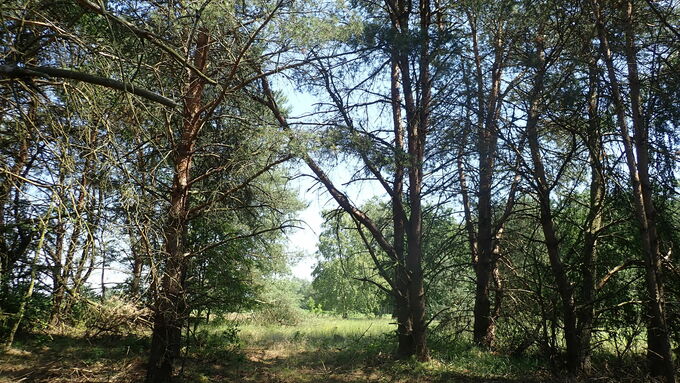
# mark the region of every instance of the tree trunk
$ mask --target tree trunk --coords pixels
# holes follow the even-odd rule
[[[419,3],[420,25],[420,46],[418,89],[420,91],[419,104],[413,102],[410,76],[404,75],[404,88],[407,95],[406,99],[407,115],[407,130],[409,162],[408,174],[409,180],[408,190],[410,205],[410,215],[406,232],[408,241],[406,260],[407,273],[410,279],[409,288],[409,303],[411,314],[413,330],[413,338],[416,358],[421,361],[430,360],[429,351],[427,345],[427,326],[425,322],[426,303],[422,265],[422,198],[423,170],[426,136],[429,125],[431,90],[429,66],[429,37],[428,32],[431,19],[429,0],[424,0]],[[401,67],[402,72],[408,71],[408,60],[403,60]]]
[[[154,325],[146,381],[148,383],[158,383],[171,382],[175,359],[180,356],[181,332],[187,313],[184,288],[188,259],[186,255],[186,235],[189,207],[189,188],[191,177],[191,168],[194,148],[202,122],[199,117],[205,80],[197,76],[193,71],[189,71],[190,80],[186,95],[180,139],[173,152],[174,170],[173,182],[170,195],[170,203],[167,220],[164,227],[165,259],[163,273],[154,308]],[[202,71],[206,68],[209,38],[205,29],[199,29],[194,60],[195,67]]]
[[[588,144],[591,177],[590,186],[589,209],[585,225],[586,230],[583,244],[581,268],[582,283],[580,297],[581,307],[577,312],[579,344],[579,369],[587,374],[591,371],[590,355],[590,347],[595,310],[594,297],[596,286],[595,264],[597,257],[597,243],[600,231],[603,227],[603,205],[605,194],[604,170],[601,165],[604,156],[598,110],[598,94],[597,89],[598,75],[595,59],[589,62],[588,121],[587,146]]]
[[[83,266],[84,258],[79,259],[76,265],[76,252],[81,243],[81,237],[82,229],[88,225],[83,218],[85,214],[88,197],[89,180],[88,173],[92,164],[92,160],[89,155],[85,161],[80,179],[77,198],[73,213],[75,220],[68,214],[59,218],[72,223],[73,228],[66,241],[65,221],[59,223],[56,251],[55,249],[55,268],[58,272],[53,275],[55,279],[55,289],[53,293],[53,305],[50,318],[50,323],[56,325],[67,316],[73,303],[73,296],[66,293],[76,294],[81,287],[76,279],[72,277]],[[69,279],[73,279],[73,285],[69,287]],[[61,171],[60,177],[63,177],[65,169]],[[64,179],[60,178],[60,184],[63,184]],[[68,242],[68,246],[64,246],[64,242]],[[83,250],[83,258],[87,250]],[[65,255],[63,249],[66,247]]]
[[[653,194],[649,171],[649,138],[648,129],[642,116],[641,93],[637,64],[637,51],[633,23],[633,1],[628,0],[624,28],[627,63],[630,92],[635,149],[637,161],[637,169],[640,185],[639,190],[644,209],[644,217],[647,222],[641,225],[643,236],[649,239],[643,241],[646,254],[646,281],[649,300],[651,319],[648,326],[648,348],[647,357],[650,371],[653,375],[664,376],[669,383],[675,381],[674,369],[664,309],[664,296],[662,278],[662,270],[656,219],[656,211],[653,200]]]
[[[62,263],[63,246],[65,235],[65,230],[62,216],[58,216],[58,223],[54,230],[56,235],[55,238],[55,246],[54,251],[51,255],[54,264],[51,268],[53,284],[52,297],[52,305],[50,313],[49,322],[53,326],[57,325],[61,316],[61,310],[65,294],[65,283],[62,276],[64,267]]]
[[[631,1],[626,2],[624,29],[625,39],[625,51],[627,63],[631,117],[635,138],[634,143],[630,136],[626,114],[626,108],[618,80],[603,18],[598,0],[591,0],[601,51],[606,67],[613,98],[619,131],[623,142],[624,152],[629,173],[633,197],[633,202],[640,232],[642,248],[645,259],[645,282],[647,293],[647,306],[649,311],[647,360],[650,374],[654,376],[663,376],[668,383],[676,382],[668,332],[665,318],[658,236],[656,229],[656,213],[653,201],[653,195],[649,173],[648,134],[647,128],[642,117],[640,84],[638,76],[633,17],[633,5]]]
[[[143,262],[142,261],[141,255],[138,250],[132,250],[133,255],[133,259],[132,278],[130,284],[130,289],[133,296],[137,297],[141,295],[141,282]]]
[[[25,239],[11,246],[8,243],[4,234],[6,208],[11,207],[10,202],[13,192],[18,194],[22,187],[23,181],[19,178],[12,179],[13,177],[22,175],[29,164],[29,151],[28,140],[24,131],[24,134],[18,133],[20,141],[18,151],[14,157],[14,163],[10,170],[10,174],[5,175],[3,182],[0,183],[0,229],[2,234],[0,234],[0,306],[6,307],[4,300],[9,297],[11,274],[17,261],[21,258],[28,248],[32,238],[32,234],[26,235]],[[35,117],[35,102],[31,101],[29,111],[29,119]],[[20,217],[15,216],[15,224],[20,219]]]
[[[539,189],[538,191],[540,211],[540,221],[550,262],[552,272],[556,280],[558,292],[562,302],[562,308],[564,331],[564,335],[566,347],[567,368],[570,374],[575,375],[578,373],[579,365],[579,353],[580,347],[578,339],[575,305],[572,285],[569,281],[561,259],[559,248],[559,242],[556,235],[550,204],[550,196],[549,192],[545,186],[545,174],[541,163],[534,162],[534,166]],[[533,153],[538,153],[538,145],[534,146],[531,142],[533,140],[532,133],[529,133],[530,146],[532,146],[532,158],[537,156]]]
[[[568,278],[560,253],[559,241],[556,234],[551,206],[550,189],[541,154],[538,133],[538,126],[540,111],[540,102],[544,87],[544,79],[546,68],[544,52],[543,37],[539,34],[536,38],[536,46],[538,65],[537,72],[529,98],[530,106],[526,126],[528,142],[530,147],[533,170],[532,176],[536,189],[540,212],[540,221],[552,272],[557,284],[557,289],[562,302],[562,310],[566,350],[567,368],[570,375],[577,375],[579,368],[579,352],[580,348],[577,327],[576,308],[572,285]]]
[[[4,350],[9,350],[12,346],[14,338],[22,320],[29,300],[31,299],[33,292],[37,275],[36,264],[37,266],[37,261],[42,251],[50,217],[52,213],[53,205],[50,205],[45,219],[41,220],[41,231],[37,247],[31,263],[31,268],[29,285],[25,293],[22,298],[18,311],[15,315],[15,319],[3,346]]]
[[[141,187],[138,193],[141,203],[137,202],[134,212],[127,211],[126,219],[128,227],[128,234],[131,252],[133,257],[132,277],[130,283],[130,291],[134,297],[139,297],[143,294],[141,290],[143,269],[145,264],[145,260],[149,260],[150,254],[148,242],[143,224],[139,222],[140,210],[146,201],[147,193],[145,187]],[[136,164],[140,177],[140,185],[146,185],[148,181],[147,178],[147,168],[143,150],[139,149],[136,152],[137,160]],[[141,142],[137,142],[140,146]]]
[[[477,109],[477,149],[479,156],[478,168],[479,172],[479,183],[477,197],[478,220],[473,253],[473,266],[475,274],[475,298],[473,312],[474,319],[473,332],[473,339],[476,344],[484,348],[491,348],[494,342],[495,324],[491,307],[490,288],[490,283],[497,267],[494,252],[496,246],[492,202],[492,198],[498,137],[497,126],[497,117],[503,68],[502,31],[498,29],[494,45],[494,59],[491,70],[490,86],[488,98],[484,88],[484,74],[482,66],[482,55],[479,50],[478,41],[477,18],[473,15],[468,13],[468,21],[471,27],[473,51],[475,66]]]
[[[397,288],[395,301],[396,305],[397,333],[397,339],[398,343],[396,355],[397,359],[407,359],[415,354],[415,345],[413,335],[413,327],[409,302],[408,287],[408,278],[404,272],[404,267],[398,267],[402,270],[397,270],[396,283]]]
[[[407,359],[415,353],[415,349],[412,334],[413,329],[410,314],[408,291],[409,291],[409,280],[406,270],[404,253],[405,237],[405,229],[403,205],[404,161],[404,131],[401,113],[401,102],[400,75],[398,63],[398,52],[394,46],[391,53],[391,102],[393,123],[394,143],[393,160],[395,164],[394,179],[392,189],[392,213],[394,237],[393,246],[396,257],[394,282],[395,288],[393,292],[395,299],[395,306],[397,322],[397,336],[398,344],[396,354],[398,359]]]

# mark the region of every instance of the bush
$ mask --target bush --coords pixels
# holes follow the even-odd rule
[[[222,326],[218,332],[211,332],[204,330],[199,331],[194,334],[193,342],[189,343],[193,354],[205,358],[224,361],[242,357],[240,350],[240,343],[238,335],[239,329],[235,326]]]
[[[34,293],[27,303],[22,321],[18,330],[21,333],[26,333],[38,331],[46,329],[48,326],[49,315],[51,306],[51,298],[40,293]],[[0,336],[5,337],[16,318],[16,314],[19,309],[21,299],[23,299],[24,289],[16,289],[16,292],[3,297],[0,306],[0,323]]]
[[[255,317],[256,321],[267,324],[294,325],[300,323],[304,315],[304,311],[301,307],[301,297],[297,291],[295,281],[289,280],[281,279],[270,281],[264,289],[262,293]]]

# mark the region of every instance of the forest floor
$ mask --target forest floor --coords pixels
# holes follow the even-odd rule
[[[282,326],[242,324],[235,331],[233,325],[213,324],[199,328],[183,360],[179,382],[311,383],[316,382],[347,383],[371,382],[400,383],[422,382],[426,383],[549,382],[558,381],[538,359],[529,357],[518,359],[490,352],[484,352],[463,343],[452,346],[449,341],[445,348],[439,346],[436,335],[430,342],[434,356],[432,362],[397,361],[392,358],[394,325],[387,319],[350,319],[309,317],[296,326]],[[0,383],[131,382],[143,381],[148,345],[148,337],[100,337],[93,339],[75,335],[51,335],[44,334],[19,339],[14,349],[0,356]]]

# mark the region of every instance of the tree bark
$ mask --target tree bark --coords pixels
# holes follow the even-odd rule
[[[553,215],[551,207],[551,192],[541,154],[538,133],[538,125],[540,113],[540,102],[544,88],[544,78],[546,70],[544,51],[543,37],[539,34],[536,38],[536,45],[538,66],[529,98],[530,104],[526,126],[528,141],[530,148],[533,171],[532,177],[536,190],[540,213],[540,221],[552,272],[557,284],[557,289],[562,302],[562,311],[566,349],[567,368],[570,375],[577,375],[579,368],[579,352],[580,348],[577,327],[576,308],[573,287],[568,278],[560,253],[560,247],[555,228]]]
[[[406,271],[410,281],[409,286],[409,304],[413,329],[413,338],[416,358],[421,361],[429,360],[430,356],[427,344],[427,326],[425,322],[426,301],[422,265],[423,254],[422,249],[422,203],[423,165],[425,150],[426,137],[429,125],[429,120],[431,96],[431,88],[429,67],[430,63],[429,28],[431,20],[430,5],[429,0],[419,2],[420,28],[420,48],[418,64],[419,69],[418,88],[420,92],[419,103],[414,102],[413,95],[412,82],[408,70],[408,61],[405,57],[400,60],[400,68],[403,74],[404,91],[406,95],[407,137],[407,145],[409,157],[408,175],[409,179],[408,191],[410,206],[410,215],[408,220],[406,233],[407,237]]]
[[[496,226],[502,227],[503,223],[494,224],[492,199],[498,138],[498,105],[502,98],[500,93],[504,61],[503,36],[501,22],[493,37],[493,60],[491,70],[490,84],[488,95],[484,88],[485,79],[482,64],[482,55],[479,50],[477,16],[468,12],[468,23],[470,24],[475,71],[476,86],[475,95],[476,99],[477,145],[479,177],[479,184],[477,192],[477,201],[478,219],[475,234],[468,233],[468,238],[474,238],[475,244],[471,244],[472,262],[475,275],[475,298],[473,312],[474,321],[473,328],[473,339],[476,344],[484,348],[492,348],[495,336],[495,315],[492,311],[490,284],[497,272],[497,237]],[[466,212],[466,226],[473,227],[471,214]],[[464,188],[464,199],[468,198],[466,188]],[[500,300],[497,299],[495,306],[500,308]]]
[[[400,84],[400,73],[398,63],[398,54],[396,47],[392,48],[390,65],[391,69],[391,103],[393,124],[394,144],[393,160],[395,168],[391,200],[394,237],[393,245],[396,258],[393,295],[394,295],[397,324],[397,338],[398,344],[396,354],[398,359],[405,359],[414,354],[415,350],[412,334],[413,329],[410,314],[408,291],[409,291],[409,279],[406,273],[405,256],[405,213],[403,208],[404,178],[404,131],[401,108],[402,102]]]
[[[656,225],[656,212],[653,201],[653,194],[649,172],[648,129],[642,117],[641,98],[641,90],[637,66],[637,49],[635,45],[634,20],[634,9],[631,1],[625,2],[624,18],[625,52],[627,64],[632,127],[635,137],[631,140],[626,112],[626,108],[617,76],[599,1],[591,0],[592,7],[602,55],[606,66],[613,99],[617,123],[622,140],[631,184],[634,209],[638,223],[645,262],[645,283],[647,295],[647,305],[649,314],[647,359],[649,372],[654,376],[663,376],[668,383],[676,381],[664,309],[663,286],[661,279],[661,267],[658,236]]]
[[[180,356],[181,332],[187,313],[187,306],[184,289],[188,258],[186,254],[186,236],[189,208],[189,194],[192,162],[194,149],[202,122],[199,115],[202,105],[203,90],[206,82],[190,70],[189,83],[186,93],[182,124],[179,141],[173,151],[174,173],[170,196],[170,204],[164,230],[164,242],[165,259],[163,273],[154,306],[154,325],[146,379],[146,383],[156,383],[171,382],[175,360]],[[199,29],[193,61],[195,67],[204,70],[207,62],[209,43],[209,38],[206,30]]]
[[[48,78],[53,77],[64,78],[89,83],[127,92],[169,107],[174,108],[180,106],[175,101],[143,88],[138,87],[128,82],[124,82],[77,71],[59,68],[47,67],[48,66],[22,68],[15,65],[0,65],[0,76],[15,79],[30,79],[34,77],[43,77]]]
[[[598,77],[596,60],[592,60],[589,64],[588,81],[588,123],[587,142],[589,157],[591,177],[590,184],[589,209],[585,224],[584,244],[582,250],[581,272],[582,282],[580,297],[581,304],[577,314],[579,343],[579,369],[587,374],[591,369],[590,359],[592,331],[595,312],[594,297],[596,289],[596,281],[595,266],[597,258],[597,244],[603,224],[603,206],[605,195],[605,187],[604,170],[602,166],[604,155],[598,109],[598,93],[597,89]]]

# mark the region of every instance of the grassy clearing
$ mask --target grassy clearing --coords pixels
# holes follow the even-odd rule
[[[354,318],[346,319],[308,316],[298,325],[288,326],[260,324],[252,322],[239,324],[238,340],[232,339],[233,323],[205,325],[200,329],[196,346],[187,362],[189,372],[184,381],[208,381],[218,373],[228,373],[226,381],[263,382],[332,382],[379,381],[378,371],[363,368],[370,365],[382,364],[382,359],[388,359],[386,348],[390,347],[391,340],[387,338],[394,330],[395,326],[386,318]],[[208,354],[214,360],[228,360],[229,367],[225,369],[202,365],[200,360]],[[214,344],[221,344],[221,350],[215,349]]]
[[[395,349],[394,334],[396,327],[390,318],[356,318],[314,317],[310,316],[297,326],[279,326],[245,323],[239,325],[238,341],[225,348],[221,356],[224,361],[228,350],[240,350],[240,357],[232,358],[229,381],[291,383],[318,382],[523,382],[541,379],[539,373],[544,370],[538,361],[529,359],[516,360],[505,356],[479,350],[466,344],[458,344],[453,347],[442,338],[433,337],[433,361],[426,363],[393,360],[391,353]],[[233,323],[208,325],[202,328],[198,346],[192,353],[191,371],[185,381],[209,381],[218,371],[211,367],[201,369],[200,360],[215,349],[216,339],[226,339],[230,337]]]
[[[348,383],[371,382],[397,383],[418,382],[429,383],[442,382],[552,382],[560,380],[549,373],[547,362],[536,356],[517,359],[505,355],[480,350],[463,341],[454,341],[434,331],[430,338],[433,360],[426,363],[393,360],[391,353],[395,349],[394,336],[395,327],[390,318],[357,318],[317,317],[309,315],[296,326],[266,325],[252,321],[213,323],[201,326],[192,339],[181,366],[180,382],[310,383],[315,382]],[[88,340],[81,332],[73,331],[66,335],[33,335],[28,338],[19,338],[14,350],[0,357],[0,383],[29,382],[138,382],[143,380],[149,340],[145,337],[102,337]],[[600,377],[593,381],[601,382],[618,381],[641,381],[639,372],[628,378],[610,378],[618,374],[614,372],[607,378]]]
[[[301,324],[294,326],[266,325],[267,324],[247,323],[239,326],[239,334],[245,343],[254,346],[265,346],[281,342],[292,341],[298,344],[322,345],[330,342],[334,343],[359,340],[363,337],[379,337],[395,331],[396,327],[390,318],[351,318],[345,319],[334,317],[323,317],[309,316]]]

